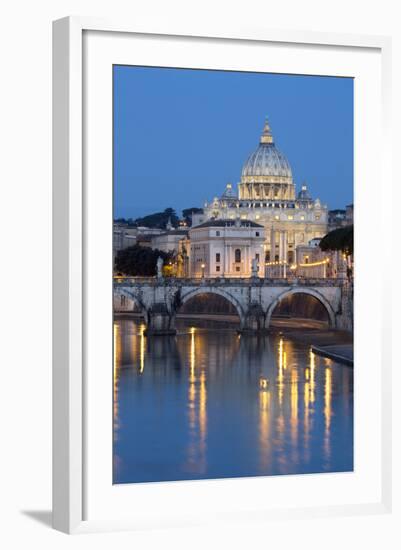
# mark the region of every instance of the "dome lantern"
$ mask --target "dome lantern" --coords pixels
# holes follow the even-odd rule
[[[266,116],[264,126],[262,134],[260,140],[260,144],[270,143],[272,144],[273,142],[273,138],[270,126],[269,125],[268,119]]]

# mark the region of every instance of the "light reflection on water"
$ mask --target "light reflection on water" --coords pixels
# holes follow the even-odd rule
[[[236,331],[199,328],[182,325],[177,335],[149,338],[144,335],[145,326],[136,320],[120,319],[114,325],[114,483],[120,483],[339,471],[353,470],[353,370],[313,354],[308,346],[279,335],[238,337]]]

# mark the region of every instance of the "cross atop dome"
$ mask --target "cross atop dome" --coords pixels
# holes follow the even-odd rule
[[[268,121],[268,117],[266,115],[263,131],[260,139],[260,143],[263,144],[269,143],[273,143],[273,138],[270,126]]]

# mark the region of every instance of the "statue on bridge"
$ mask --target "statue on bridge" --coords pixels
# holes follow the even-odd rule
[[[162,271],[163,265],[163,260],[161,256],[159,256],[157,260],[157,278],[159,279],[163,277]]]
[[[259,266],[256,258],[253,258],[251,262],[251,276],[254,277],[258,277]]]

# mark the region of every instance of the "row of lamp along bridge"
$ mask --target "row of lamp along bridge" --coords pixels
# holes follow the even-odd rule
[[[311,262],[307,261],[296,264],[294,263],[290,264],[286,261],[275,261],[265,262],[264,277],[270,279],[285,278],[283,279],[305,278],[318,279],[335,278],[346,279],[352,269],[351,258],[337,252],[328,257]],[[177,276],[173,262],[170,261],[167,267],[162,264],[158,263],[157,277],[168,276]],[[259,277],[259,265],[254,259],[252,262],[251,277]],[[206,263],[201,263],[201,278],[205,278]],[[230,278],[234,277],[230,274]],[[224,275],[219,276],[224,278]]]

